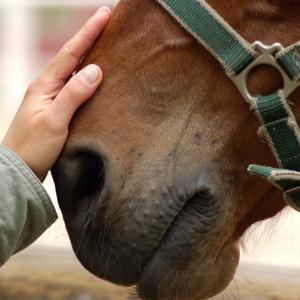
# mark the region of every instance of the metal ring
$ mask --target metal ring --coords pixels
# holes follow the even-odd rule
[[[257,96],[252,96],[248,88],[248,77],[251,71],[258,66],[265,65],[269,65],[273,67],[279,71],[283,79],[284,85],[283,91],[286,98],[300,85],[300,82],[296,82],[291,79],[286,72],[278,63],[274,55],[278,52],[284,49],[284,48],[280,43],[276,43],[270,46],[268,46],[260,42],[254,42],[253,47],[256,51],[261,52],[257,59],[250,64],[239,74],[231,78],[239,90],[246,102],[250,104],[256,100]]]

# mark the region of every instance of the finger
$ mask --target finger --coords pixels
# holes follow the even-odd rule
[[[96,65],[89,65],[81,71],[72,77],[70,80],[65,86],[59,93],[56,98],[51,105],[48,112],[54,116],[58,125],[62,127],[67,127],[77,109],[86,101],[93,95],[99,86],[102,80],[102,72],[100,68]]]
[[[86,52],[94,43],[97,38],[105,26],[110,16],[110,12],[109,8],[105,7],[101,7],[87,22],[77,34],[69,41],[65,45],[55,57],[43,73],[42,76],[47,78],[51,82],[57,82],[58,86],[64,81],[68,79],[75,70],[82,57]]]

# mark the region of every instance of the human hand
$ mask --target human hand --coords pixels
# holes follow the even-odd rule
[[[60,51],[45,70],[29,87],[22,103],[2,143],[16,153],[33,171],[42,182],[44,180],[48,172],[53,166],[62,150],[68,135],[68,126],[76,110],[88,99],[92,96],[99,86],[102,80],[102,73],[100,68],[95,65],[90,65],[85,68],[69,79],[77,67],[81,59],[89,48],[93,45],[96,39],[105,26],[110,16],[110,11],[107,7],[102,7],[89,19],[85,25]]]

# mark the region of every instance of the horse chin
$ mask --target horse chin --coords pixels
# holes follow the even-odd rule
[[[214,296],[224,290],[232,280],[234,276],[239,260],[239,248],[235,242],[224,247],[216,260],[211,260],[210,256],[205,257],[194,254],[178,265],[174,266],[168,247],[159,249],[151,261],[144,270],[137,286],[138,292],[142,299],[147,300],[161,299],[168,300],[176,299],[181,300],[185,299],[196,300],[206,299]]]
[[[129,269],[121,271],[127,266],[120,266],[119,255],[115,255],[111,248],[109,251],[104,245],[102,249],[103,253],[99,254],[99,250],[92,244],[86,246],[84,252],[75,252],[79,260],[86,269],[99,278],[124,286],[131,286],[135,285],[139,296],[144,300],[158,300],[162,299],[167,300],[183,300],[187,299],[192,300],[200,300],[209,298],[215,296],[226,288],[233,279],[239,260],[239,247],[238,243],[229,243],[222,248],[219,253],[211,253],[212,243],[206,247],[196,245],[193,247],[188,242],[189,235],[182,239],[182,233],[172,229],[161,242],[148,261],[146,265],[140,267],[140,273],[138,274]],[[100,262],[97,258],[101,257]]]

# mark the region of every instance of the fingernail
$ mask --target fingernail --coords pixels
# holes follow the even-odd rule
[[[98,81],[100,74],[100,69],[98,66],[94,65],[89,65],[82,71],[81,76],[84,82],[88,85],[93,85]]]
[[[99,15],[106,14],[107,13],[110,17],[111,13],[111,10],[107,7],[102,7],[95,13],[97,14],[101,14]]]

